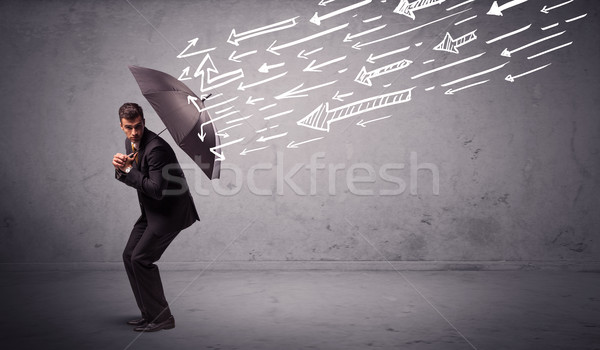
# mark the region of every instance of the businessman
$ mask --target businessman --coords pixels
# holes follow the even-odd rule
[[[113,158],[116,179],[137,190],[137,195],[142,214],[135,223],[123,253],[123,259],[128,278],[141,314],[141,318],[128,321],[129,325],[135,326],[134,331],[150,332],[175,328],[175,323],[164,294],[158,268],[155,264],[172,241],[179,233],[199,219],[197,212],[183,173],[172,148],[161,138],[145,127],[145,122],[142,108],[134,103],[125,103],[119,109],[120,126],[126,135],[125,146],[126,154],[117,153]]]

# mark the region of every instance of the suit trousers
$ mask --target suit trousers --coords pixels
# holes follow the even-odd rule
[[[180,231],[166,232],[155,232],[148,224],[146,218],[142,215],[137,221],[132,229],[131,234],[123,252],[123,259],[128,278],[130,282],[137,304],[144,318],[150,322],[163,322],[172,315],[165,297],[158,267],[154,263],[158,261],[168,246]]]

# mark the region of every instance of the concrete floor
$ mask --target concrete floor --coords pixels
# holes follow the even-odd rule
[[[0,272],[0,289],[5,317],[0,318],[0,342],[2,349],[216,349],[423,349],[600,349],[600,273],[545,271],[209,271],[199,275],[199,271],[163,271],[163,279],[176,321],[176,329],[151,333],[136,333],[124,322],[138,315],[124,271],[87,271],[17,272]]]

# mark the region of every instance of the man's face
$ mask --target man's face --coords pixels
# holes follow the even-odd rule
[[[123,118],[120,125],[122,130],[125,132],[126,136],[130,141],[134,143],[138,143],[141,139],[143,134],[144,128],[144,119],[139,115],[137,118],[131,121]]]

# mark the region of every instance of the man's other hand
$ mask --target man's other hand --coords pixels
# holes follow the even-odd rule
[[[126,155],[120,153],[116,153],[113,158],[113,162],[112,162],[116,170],[117,169],[123,171],[127,168],[132,165],[134,159],[132,156],[131,158]]]

